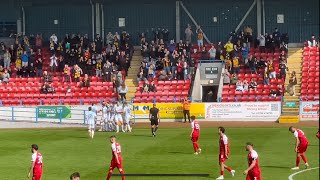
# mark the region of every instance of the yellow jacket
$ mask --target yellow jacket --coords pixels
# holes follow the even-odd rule
[[[224,48],[226,49],[226,53],[227,51],[228,53],[232,51],[234,48],[233,44],[231,42],[226,44],[225,44]]]

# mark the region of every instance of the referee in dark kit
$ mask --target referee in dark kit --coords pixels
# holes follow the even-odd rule
[[[156,104],[154,103],[152,108],[149,111],[149,117],[151,124],[151,129],[153,138],[154,137],[156,136],[156,132],[158,128],[160,120],[159,111],[159,110],[160,109],[156,108]]]

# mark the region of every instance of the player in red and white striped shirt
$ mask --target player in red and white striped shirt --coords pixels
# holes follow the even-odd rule
[[[217,180],[221,180],[224,179],[224,169],[226,169],[230,172],[233,177],[235,173],[235,170],[232,170],[232,168],[226,165],[225,162],[228,158],[229,160],[230,150],[230,143],[228,137],[224,134],[225,132],[225,128],[223,127],[219,127],[218,129],[218,133],[220,136],[219,141],[219,145],[220,151],[219,156],[220,174],[220,175],[217,179]]]
[[[191,116],[191,120],[192,120],[191,126],[192,130],[190,135],[192,143],[193,143],[194,153],[196,155],[200,154],[201,153],[201,149],[198,143],[199,138],[200,134],[200,127],[199,123],[195,120],[195,116]]]
[[[111,136],[110,138],[112,153],[112,158],[109,169],[108,175],[106,179],[106,180],[110,180],[111,176],[111,175],[113,172],[114,168],[118,168],[120,174],[124,174],[124,172],[122,168],[122,164],[121,147],[120,145],[117,141],[116,143],[116,138],[115,136]],[[126,177],[122,176],[122,180],[125,180],[125,178]]]
[[[296,167],[293,167],[292,170],[297,170],[299,169],[300,161],[300,155],[301,157],[305,163],[305,167],[308,168],[309,166],[307,159],[304,153],[305,153],[307,149],[309,144],[308,140],[305,135],[303,131],[292,126],[290,128],[289,126],[289,131],[293,133],[295,138],[296,138],[295,149],[296,154],[297,152],[296,161]]]
[[[43,161],[41,153],[38,150],[38,146],[36,144],[32,144],[31,147],[32,157],[30,170],[28,174],[28,179],[31,175],[31,171],[32,173],[32,180],[41,180],[41,178],[43,171]]]
[[[248,166],[249,166],[243,173],[244,175],[248,175],[246,177],[246,180],[261,180],[261,171],[259,165],[259,161],[258,154],[253,148],[253,144],[249,142],[247,143],[246,144],[246,150],[249,151],[247,158],[248,162]]]

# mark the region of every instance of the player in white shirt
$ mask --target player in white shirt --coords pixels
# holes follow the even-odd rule
[[[114,107],[115,114],[114,118],[115,116],[116,127],[116,131],[118,134],[119,130],[119,125],[121,125],[121,128],[122,132],[125,132],[123,128],[124,128],[123,123],[122,115],[123,113],[123,108],[119,101],[118,101],[116,105]]]
[[[92,107],[92,112],[93,112],[97,114],[98,112],[98,108],[93,102]]]
[[[127,102],[124,102],[123,113],[124,111],[124,121],[125,129],[126,133],[127,131],[131,132],[131,130],[132,130],[130,126],[130,122],[132,114],[131,108],[129,107]]]
[[[108,129],[108,109],[107,104],[103,104],[102,111],[102,123],[103,121],[102,129],[103,131],[107,131]]]
[[[110,103],[109,108],[109,119],[108,120],[112,122],[113,125],[114,123],[115,113],[114,106],[116,106],[112,103]]]
[[[89,131],[89,136],[93,139],[94,136],[95,126],[96,113],[92,111],[92,107],[89,107],[88,110],[87,115],[86,113],[88,125]]]
[[[113,105],[110,103],[109,105],[108,101],[106,105],[107,109],[107,116],[106,114],[107,118],[107,124],[106,128],[107,126],[107,131],[113,131],[115,126],[115,124],[113,120],[114,118]]]

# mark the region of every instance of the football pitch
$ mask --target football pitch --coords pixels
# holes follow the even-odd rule
[[[0,180],[26,180],[31,158],[30,144],[35,143],[39,145],[39,150],[43,156],[44,168],[44,174],[42,180],[67,180],[72,172],[79,171],[83,180],[102,180],[106,178],[111,156],[111,148],[108,136],[115,134],[108,132],[97,132],[93,140],[89,139],[86,129],[40,129],[20,130],[0,130]],[[209,174],[209,177],[127,177],[126,180],[197,180],[214,179],[219,176],[218,153],[219,153],[217,128],[202,128],[199,143],[202,149],[202,154],[194,156],[190,136],[190,128],[159,128],[156,138],[151,137],[150,129],[134,129],[132,133],[117,133],[118,141],[122,145],[123,166],[125,173],[132,174]],[[247,168],[247,153],[245,149],[245,143],[249,141],[253,143],[258,154],[263,180],[286,180],[293,172],[290,168],[295,166],[294,138],[287,128],[227,128],[226,133],[230,139],[231,154],[227,164],[237,171],[233,179],[229,173],[225,171],[225,179],[244,180],[245,176],[241,174]],[[315,136],[318,127],[301,127],[311,143],[306,154],[311,168],[319,167],[319,141]],[[294,176],[294,180],[317,180],[319,176],[319,169],[313,169]],[[119,180],[121,177],[112,177],[112,179]],[[300,170],[304,170],[302,162]],[[118,174],[117,170],[113,171]]]

